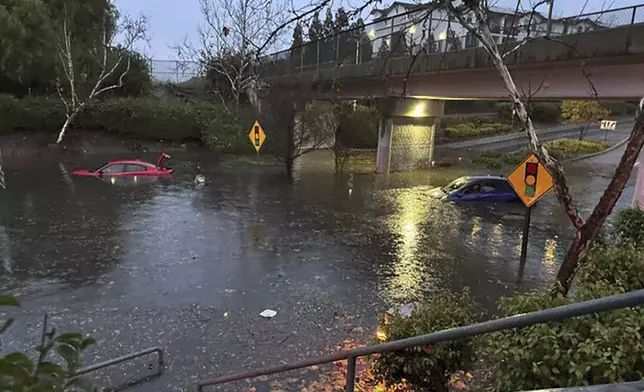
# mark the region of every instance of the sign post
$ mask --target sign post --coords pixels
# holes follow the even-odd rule
[[[262,147],[266,139],[266,136],[261,126],[257,120],[254,124],[248,135],[250,140],[258,155],[260,150]]]
[[[527,255],[527,249],[532,207],[539,199],[552,189],[554,181],[552,176],[545,166],[542,165],[534,154],[531,154],[520,164],[508,174],[507,179],[512,187],[526,207],[524,228],[523,231],[520,261],[522,267],[525,262]]]
[[[601,130],[605,130],[605,135],[604,142],[608,141],[607,140],[607,135],[609,130],[615,131],[617,122],[615,121],[606,120],[602,120],[600,123],[600,128]]]

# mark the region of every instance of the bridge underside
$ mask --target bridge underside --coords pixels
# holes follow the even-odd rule
[[[627,100],[640,99],[644,94],[644,55],[635,63],[613,64],[597,64],[597,61],[588,62],[583,66],[578,61],[530,69],[524,66],[510,71],[519,91],[534,100],[588,99],[595,96],[604,99]],[[318,99],[363,99],[367,97],[401,97],[446,100],[509,100],[509,95],[496,68],[486,68],[463,71],[445,71],[411,75],[407,79],[387,77],[356,78],[346,79],[336,83],[333,91],[320,92],[316,95]]]

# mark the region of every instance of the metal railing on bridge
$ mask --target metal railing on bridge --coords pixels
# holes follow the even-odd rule
[[[462,50],[480,46],[478,40],[471,34],[461,34],[464,30],[455,19],[450,18],[444,10],[436,9],[431,4],[415,6],[413,10],[387,18],[378,19],[368,24],[327,36],[315,41],[310,42],[262,57],[257,66],[265,76],[280,76],[371,62],[375,60],[408,57],[418,54],[429,54]],[[644,4],[641,4],[552,20],[549,36],[561,36],[577,34],[635,24],[644,23]],[[540,14],[534,13],[503,14],[492,9],[489,13],[489,27],[497,43],[502,45],[505,50],[513,49],[512,43],[532,37],[545,36],[548,32],[548,20]]]
[[[380,353],[400,351],[419,346],[427,346],[436,343],[538,324],[565,320],[569,318],[589,315],[594,313],[644,305],[644,289],[635,291],[538,311],[445,330],[424,335],[342,352],[320,357],[307,359],[301,361],[208,380],[199,383],[197,389],[201,392],[206,387],[300,369],[341,361],[347,361],[346,384],[345,388],[347,392],[354,392],[357,358]],[[618,390],[613,387],[609,387],[603,390]]]

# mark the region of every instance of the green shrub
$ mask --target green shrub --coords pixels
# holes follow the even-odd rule
[[[638,247],[644,247],[644,211],[639,208],[628,208],[620,211],[617,216],[614,230],[617,242],[622,245],[629,244]]]
[[[526,154],[523,150],[518,152],[510,153],[490,152],[486,152],[474,157],[472,161],[477,164],[482,165],[488,168],[493,169],[499,169],[506,166],[519,164],[525,158]]]
[[[251,153],[254,151],[248,139],[248,134],[252,127],[255,119],[254,113],[251,109],[244,107],[231,107],[227,110],[220,106],[202,112],[199,117],[199,122],[201,126],[201,139],[206,145],[214,150],[225,153]]]
[[[61,128],[65,118],[65,109],[61,99],[49,98],[39,98],[17,99],[9,95],[0,94],[0,132],[4,134],[14,132],[55,132]]]
[[[446,127],[445,138],[452,140],[464,140],[489,136],[512,132],[512,128],[508,125],[500,123],[470,122],[457,124]]]
[[[611,114],[617,116],[632,115],[636,112],[637,104],[633,102],[617,101],[601,101],[601,104],[610,111]]]
[[[499,391],[514,391],[601,384],[639,380],[644,377],[644,359],[641,354],[644,349],[644,342],[640,337],[644,330],[644,311],[639,308],[629,308],[556,322],[541,324],[492,334],[487,337],[486,361],[491,367],[493,389]],[[620,289],[601,281],[579,288],[574,299],[552,299],[547,292],[524,294],[502,300],[500,309],[503,316],[510,316],[618,293]]]
[[[141,139],[176,141],[191,139],[199,139],[201,135],[200,115],[208,115],[210,105],[188,103],[177,100],[159,100],[151,98],[125,98],[94,102],[86,108],[74,124],[74,128],[96,130],[102,130],[123,135],[127,135]]]
[[[544,145],[553,156],[559,160],[568,159],[577,156],[599,152],[604,150],[611,145],[607,143],[598,141],[584,141],[569,139],[556,139],[544,143]]]
[[[557,102],[532,102],[527,107],[528,113],[534,123],[556,123],[560,121],[561,111],[560,104]],[[513,105],[510,103],[497,103],[495,108],[500,119],[506,122],[511,122],[512,118]]]
[[[640,339],[644,331],[644,309],[638,307],[599,313],[583,317],[496,333],[488,336],[486,342],[485,356],[492,368],[494,390],[525,390],[603,384],[640,380],[644,377],[644,340]],[[588,253],[585,262],[579,272],[574,298],[551,298],[550,293],[543,292],[523,294],[501,301],[500,309],[503,316],[510,316],[640,289],[644,288],[644,249],[628,241],[624,243],[594,246]],[[626,231],[618,223],[616,230]]]
[[[568,139],[558,139],[545,142],[544,145],[547,148],[551,155],[560,160],[569,159],[578,156],[602,151],[609,147],[608,143],[596,141],[583,141]],[[525,148],[516,152],[510,153],[486,152],[474,157],[472,160],[475,163],[480,164],[492,169],[498,169],[506,166],[519,164],[530,152]]]
[[[390,384],[400,383],[403,378],[420,388],[429,388],[433,390],[444,390],[448,380],[448,374],[462,369],[473,361],[475,341],[472,337],[458,340],[438,343],[429,347],[416,347],[399,352],[385,353],[375,357],[373,365],[374,376]],[[410,317],[396,315],[391,318],[383,320],[382,330],[388,341],[398,340],[442,330],[470,324],[474,322],[472,307],[469,291],[465,289],[461,294],[448,294],[440,295],[425,303],[417,304]]]
[[[31,391],[36,392],[59,391],[86,391],[93,390],[92,385],[84,385],[77,375],[81,362],[81,354],[90,346],[96,342],[90,337],[84,337],[79,333],[69,333],[57,334],[54,328],[50,329],[45,325],[41,339],[41,344],[35,347],[35,351],[39,354],[36,360],[30,359],[36,355],[31,355],[21,352],[13,352],[0,357],[0,390],[5,391]],[[0,294],[0,307],[20,307],[19,302],[13,297]],[[12,324],[12,318],[0,324],[0,335],[6,331]],[[54,361],[50,360],[54,352],[59,359]],[[62,361],[64,366],[59,365]]]
[[[556,102],[538,102],[534,103],[531,103],[528,108],[531,119],[536,123],[557,123],[560,121],[561,111],[560,103]]]
[[[512,121],[512,116],[513,106],[511,103],[503,102],[502,103],[498,103],[495,105],[495,109],[497,113],[497,116],[502,120],[509,123]]]
[[[621,244],[617,246],[613,245],[600,245],[596,246],[587,254],[585,262],[579,273],[579,280],[582,284],[589,284],[595,282],[602,281],[616,287],[620,287],[626,290],[638,290],[644,288],[644,252],[638,249],[631,244]]]
[[[228,110],[219,104],[203,103],[190,103],[175,99],[163,100],[152,98],[117,98],[94,101],[85,107],[72,124],[73,129],[103,131],[143,140],[160,140],[178,142],[189,140],[201,140],[210,147],[221,152],[253,151],[247,148],[246,135],[252,125],[254,117],[250,108],[232,108]],[[65,118],[65,109],[63,104],[58,98],[34,98],[16,99],[7,95],[0,95],[0,133],[20,132],[24,131],[50,133],[54,134],[59,131]]]
[[[369,149],[377,148],[378,142],[378,123],[380,119],[380,115],[376,109],[368,106],[356,105],[355,110],[340,110],[339,129],[337,133],[337,140],[344,148]]]

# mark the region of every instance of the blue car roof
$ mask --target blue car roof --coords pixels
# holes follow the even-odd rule
[[[483,180],[487,179],[487,180],[491,179],[496,180],[503,180],[507,181],[507,178],[502,176],[465,176],[460,178],[464,178],[469,181],[472,180]]]

